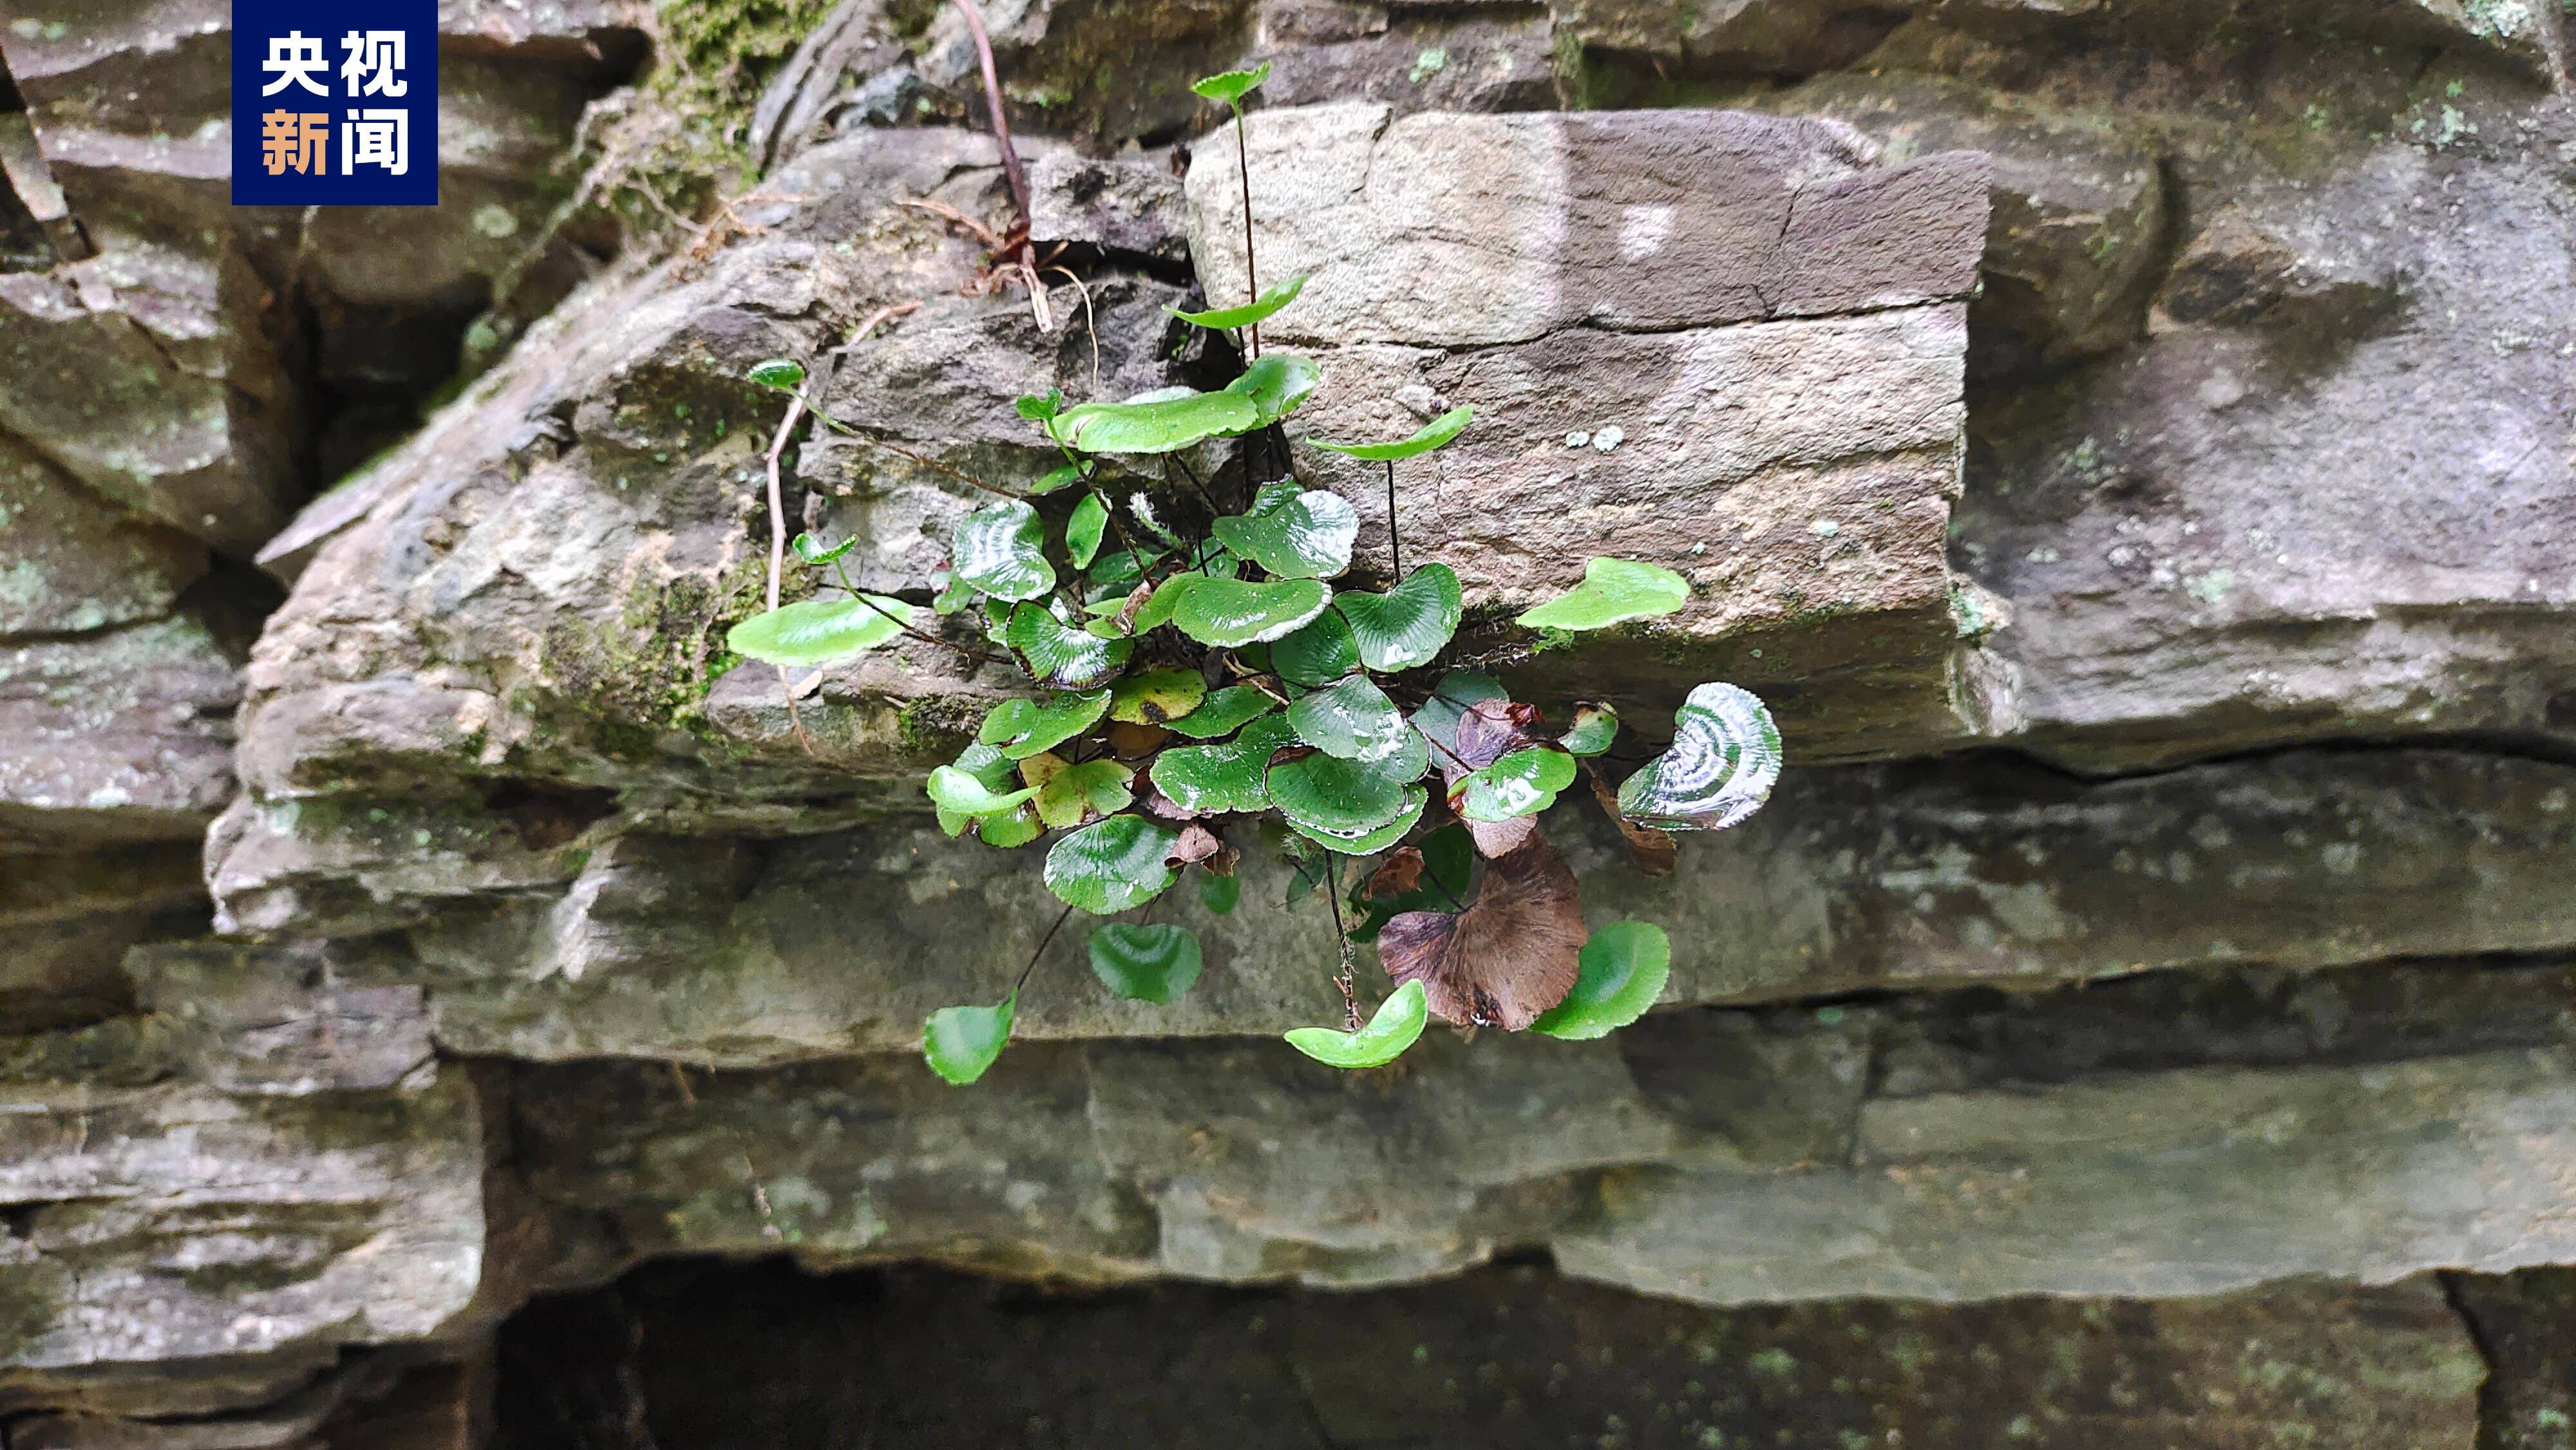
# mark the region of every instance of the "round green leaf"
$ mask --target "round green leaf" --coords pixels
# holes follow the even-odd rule
[[[1035,497],[1047,495],[1080,481],[1083,476],[1081,468],[1074,464],[1064,464],[1050,470],[1028,486],[1025,491],[1028,496]]]
[[[1581,950],[1577,982],[1563,1001],[1531,1023],[1532,1030],[1565,1040],[1586,1040],[1601,1037],[1636,1020],[1659,999],[1670,972],[1670,943],[1663,928],[1647,923],[1621,920],[1594,932]]]
[[[1288,707],[1287,716],[1299,739],[1333,756],[1362,761],[1386,760],[1398,755],[1417,740],[1400,711],[1376,684],[1363,675],[1350,675],[1331,686],[1302,695]]]
[[[1004,794],[1019,788],[1020,784],[1014,763],[991,745],[978,742],[970,745],[948,768],[971,778],[987,797]],[[938,790],[930,789],[939,825],[947,835],[956,836],[976,821],[976,815],[940,804]],[[932,784],[936,783],[938,773],[934,770]]]
[[[1462,819],[1495,824],[1542,811],[1573,781],[1577,773],[1576,757],[1559,748],[1534,747],[1509,752],[1462,778],[1452,793]]]
[[[1324,686],[1358,670],[1361,665],[1359,648],[1351,630],[1338,611],[1328,610],[1310,623],[1272,643],[1271,666],[1285,681],[1306,686]],[[1348,599],[1356,596],[1342,595],[1336,598]]]
[[[1254,68],[1222,72],[1192,82],[1190,89],[1202,98],[1231,106],[1238,105],[1243,96],[1261,85],[1270,74],[1271,64],[1265,61]]]
[[[1417,1042],[1428,1021],[1427,994],[1420,980],[1405,983],[1379,1005],[1368,1024],[1356,1033],[1323,1028],[1299,1028],[1285,1034],[1285,1040],[1300,1052],[1326,1065],[1346,1069],[1374,1068],[1392,1061]]]
[[[933,1071],[951,1085],[962,1086],[976,1082],[1000,1055],[1009,1038],[1015,1003],[1015,993],[995,1006],[955,1006],[939,1009],[925,1021],[924,1054]]]
[[[1205,682],[1199,671],[1182,669],[1142,671],[1122,678],[1112,688],[1111,719],[1132,723],[1166,725],[1199,710],[1207,696]]]
[[[1172,731],[1196,739],[1214,739],[1231,733],[1268,711],[1272,704],[1271,698],[1252,685],[1225,686],[1209,694],[1196,709],[1183,716],[1163,722]]]
[[[811,533],[799,532],[791,541],[791,547],[802,563],[818,566],[831,563],[852,551],[860,541],[856,536],[844,540],[837,545],[827,547]]]
[[[1007,814],[985,817],[978,824],[978,835],[985,844],[1002,849],[1014,849],[1028,844],[1044,834],[1045,828],[1031,805],[1025,805]]]
[[[1310,397],[1320,383],[1321,373],[1313,361],[1297,354],[1265,353],[1225,390],[1251,398],[1258,411],[1258,427],[1272,425],[1296,410]]]
[[[1168,748],[1157,756],[1149,772],[1153,784],[1182,809],[1198,814],[1260,811],[1270,804],[1265,782],[1270,756],[1294,740],[1293,731],[1284,716],[1266,715],[1246,725],[1234,740],[1211,745]]]
[[[1187,991],[1202,971],[1202,951],[1197,935],[1186,927],[1169,924],[1136,925],[1113,923],[1098,928],[1088,941],[1092,970],[1116,997],[1167,1005]]]
[[[999,793],[973,772],[951,765],[943,765],[931,770],[925,788],[930,800],[943,812],[970,818],[979,818],[1012,810],[1040,794],[1034,787]]]
[[[1683,607],[1689,596],[1689,583],[1674,570],[1640,562],[1596,557],[1587,562],[1584,582],[1571,591],[1522,613],[1516,621],[1524,627],[1577,631],[1599,629],[1630,620],[1670,614]]]
[[[1260,296],[1251,303],[1233,307],[1194,312],[1167,307],[1165,311],[1191,325],[1211,330],[1228,330],[1247,327],[1267,319],[1295,300],[1308,280],[1308,276],[1301,274],[1263,290]]]
[[[1034,788],[1033,806],[1041,822],[1049,828],[1065,829],[1108,816],[1126,808],[1133,800],[1131,768],[1108,759],[1097,759],[1061,766]]]
[[[1210,438],[1247,430],[1260,425],[1259,407],[1249,398],[1236,392],[1185,392],[1177,396],[1156,397],[1143,401],[1087,403],[1073,408],[1046,424],[1055,438],[1064,445],[1091,453],[1159,454],[1176,451]]]
[[[1213,523],[1214,537],[1239,556],[1249,558],[1273,575],[1283,579],[1317,579],[1334,577],[1347,570],[1358,530],[1357,510],[1339,495],[1319,490],[1302,490],[1291,480],[1262,485],[1252,509],[1245,515],[1220,518]]]
[[[1211,914],[1220,916],[1229,915],[1240,901],[1241,883],[1239,876],[1204,875],[1200,881],[1199,892],[1202,904]]]
[[[974,508],[959,522],[952,539],[953,576],[982,592],[1003,600],[1020,601],[1036,599],[1053,589],[1056,575],[1043,554],[1044,526],[1034,508],[1021,500],[1006,500]]]
[[[1076,691],[1096,688],[1118,676],[1134,650],[1134,641],[1123,638],[1102,639],[1057,617],[1048,602],[1032,600],[1014,606],[1003,635],[1003,643],[1023,660],[1031,676],[1038,683]]]
[[[802,601],[760,614],[733,627],[727,634],[727,646],[736,654],[783,666],[818,666],[854,656],[897,637],[915,619],[914,607],[898,599],[863,594],[856,597]]]
[[[1145,903],[1169,887],[1175,876],[1165,860],[1179,833],[1136,815],[1119,815],[1075,831],[1058,840],[1049,853],[1044,868],[1045,883],[1061,901],[1097,915],[1112,915]]]
[[[1417,763],[1411,778],[1397,774],[1405,760],[1366,762],[1347,760],[1318,752],[1271,765],[1264,780],[1270,800],[1293,827],[1322,835],[1347,838],[1377,831],[1402,816],[1408,805],[1412,779],[1418,778],[1427,762]]]
[[[1588,757],[1603,754],[1615,743],[1619,722],[1616,712],[1607,705],[1587,704],[1578,708],[1572,723],[1558,742],[1568,751],[1577,756]]]
[[[1445,413],[1405,439],[1384,443],[1360,444],[1340,444],[1317,439],[1307,440],[1315,446],[1365,461],[1384,462],[1405,459],[1433,451],[1455,438],[1473,417],[1472,406],[1463,405]]]
[[[1061,390],[1051,388],[1046,395],[1022,395],[1014,399],[1015,411],[1024,419],[1040,422],[1053,418],[1063,410],[1064,400]]]
[[[1414,714],[1413,723],[1417,731],[1445,751],[1455,751],[1458,720],[1466,710],[1482,700],[1509,698],[1499,682],[1489,675],[1465,671],[1451,671],[1435,687],[1432,697]]]
[[[1097,554],[1108,520],[1108,510],[1096,493],[1086,495],[1077,502],[1067,523],[1066,539],[1069,556],[1076,568],[1087,568]]]
[[[1176,584],[1182,584],[1168,619],[1188,637],[1204,644],[1231,648],[1278,639],[1318,617],[1331,602],[1331,590],[1320,582],[1308,579],[1255,582],[1181,575],[1160,588],[1148,609]],[[1139,613],[1139,633],[1144,629],[1144,614]]]
[[[1015,698],[996,706],[979,729],[978,742],[996,746],[1004,756],[1016,760],[1044,751],[1089,729],[1108,709],[1110,692],[1102,690],[1086,694],[1057,693],[1041,702]]]
[[[1782,751],[1777,725],[1759,698],[1737,686],[1713,682],[1696,686],[1677,715],[1672,748],[1631,775],[1618,792],[1620,815],[1636,823],[1665,830],[1715,830],[1730,827],[1764,804],[1781,771]]]
[[[1350,831],[1334,831],[1303,823],[1292,817],[1288,818],[1291,828],[1315,843],[1342,855],[1366,856],[1390,849],[1417,825],[1429,799],[1429,790],[1419,785],[1406,788],[1404,807],[1393,820],[1375,828]]]
[[[1345,593],[1338,595],[1339,613],[1345,616],[1361,660],[1369,669],[1382,672],[1409,669],[1430,663],[1452,638],[1462,618],[1462,589],[1455,573],[1447,566],[1435,563],[1419,567],[1391,590],[1381,594]]]
[[[765,387],[781,390],[792,390],[800,386],[807,376],[805,367],[793,359],[767,359],[755,364],[746,373],[748,380]]]

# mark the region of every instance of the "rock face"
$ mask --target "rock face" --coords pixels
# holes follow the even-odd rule
[[[2576,1081],[2576,473],[2570,237],[2576,142],[2557,6],[2416,0],[1764,3],[990,5],[1046,299],[994,264],[1012,207],[961,21],[885,6],[443,5],[446,205],[284,216],[224,206],[224,7],[144,0],[19,8],[0,34],[0,1310],[0,1437],[13,1450],[792,1444],[829,1432],[911,1444],[2455,1446],[2565,1443]],[[820,671],[739,664],[724,633],[766,602],[773,521],[839,541],[861,586],[927,600],[976,483],[1023,488],[1060,462],[1013,402],[1216,383],[1238,355],[1168,310],[1241,301],[1259,280],[1309,279],[1259,341],[1321,364],[1287,461],[1360,511],[1359,582],[1402,549],[1462,575],[1470,632],[1523,698],[1613,700],[1650,736],[1688,685],[1729,677],[1774,703],[1794,762],[1765,812],[1646,879],[1586,800],[1552,818],[1592,916],[1671,930],[1663,1009],[1600,1041],[1435,1033],[1389,1070],[1337,1075],[1274,1040],[1340,1013],[1329,915],[1251,842],[1232,913],[1174,900],[1207,945],[1202,979],[1168,1008],[1110,996],[1072,928],[1035,957],[1010,1049],[973,1091],[948,1089],[918,1059],[927,1011],[1000,998],[1056,919],[1035,860],[939,835],[918,783],[1019,680],[970,657],[971,621]],[[1504,621],[1601,552],[1665,562],[1698,586],[1674,619],[1535,653]],[[1183,521],[1282,462],[1229,444],[1115,476]],[[1397,436],[1456,403],[1478,411],[1457,445],[1385,475],[1304,443]],[[1235,134],[1183,81],[1269,61],[1246,128],[1254,258]],[[768,357],[799,360],[829,429],[743,377]],[[624,230],[705,197],[687,231]]]

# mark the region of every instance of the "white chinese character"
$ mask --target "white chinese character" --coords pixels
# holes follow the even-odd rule
[[[352,174],[357,165],[383,166],[391,175],[407,175],[408,159],[408,111],[398,108],[353,110],[343,125],[342,175]]]
[[[314,94],[327,97],[331,95],[326,80],[318,82],[313,77],[317,72],[327,78],[329,67],[320,38],[307,36],[298,30],[270,40],[268,59],[263,64],[263,69],[278,76],[261,91],[262,96],[275,95],[291,84],[300,85]]]
[[[346,33],[342,42],[349,58],[340,70],[352,97],[367,95],[405,96],[408,82],[398,74],[405,67],[405,37],[402,31],[353,31]]]

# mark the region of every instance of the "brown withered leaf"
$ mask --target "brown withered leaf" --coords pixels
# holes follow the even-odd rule
[[[1438,762],[1447,788],[1454,791],[1472,770],[1483,768],[1510,751],[1547,742],[1537,729],[1543,719],[1535,706],[1504,700],[1480,700],[1461,713],[1456,732],[1456,756],[1441,755]],[[1518,851],[1531,839],[1536,827],[1536,817],[1524,816],[1501,822],[1463,821],[1480,856],[1494,860]]]
[[[1226,849],[1225,842],[1204,825],[1194,821],[1184,827],[1166,857],[1166,868],[1177,870],[1183,866],[1209,860]]]
[[[1575,983],[1585,936],[1577,885],[1561,855],[1544,836],[1533,832],[1521,847],[1490,862],[1478,899],[1460,915],[1416,911],[1395,916],[1383,926],[1376,942],[1388,974],[1395,982],[1422,981],[1432,1013],[1455,1024],[1522,1030],[1565,997]]]
[[[1367,895],[1374,897],[1391,897],[1403,895],[1417,888],[1425,863],[1424,855],[1418,847],[1404,846],[1390,853],[1368,880]]]
[[[1140,769],[1136,783],[1144,787],[1138,794],[1137,804],[1146,815],[1171,824],[1182,824],[1196,819],[1197,813],[1182,806],[1145,782],[1144,774]]]
[[[1119,630],[1132,632],[1135,617],[1150,599],[1157,586],[1156,581],[1149,579],[1139,583],[1123,603],[1115,618]]]
[[[1106,734],[1113,753],[1121,759],[1136,760],[1152,754],[1170,739],[1170,732],[1158,725],[1120,721],[1109,724]]]
[[[1600,770],[1587,761],[1586,766],[1593,795],[1626,840],[1632,867],[1643,876],[1656,877],[1671,874],[1677,867],[1677,842],[1670,833],[1634,823],[1621,814],[1615,789]]]

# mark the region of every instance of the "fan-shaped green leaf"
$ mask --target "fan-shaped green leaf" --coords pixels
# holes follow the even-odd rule
[[[1013,762],[992,746],[978,742],[968,746],[951,766],[941,768],[955,771],[971,778],[987,797],[1015,791],[1021,784]],[[928,787],[940,827],[946,835],[957,836],[976,821],[976,815],[940,803],[937,789],[938,771],[934,771]]]
[[[1136,815],[1118,815],[1077,830],[1059,839],[1049,852],[1044,869],[1045,883],[1059,899],[1095,915],[1111,915],[1142,904],[1169,888],[1175,875],[1165,861],[1179,833]]]
[[[1081,468],[1073,464],[1064,464],[1050,470],[1029,485],[1025,491],[1028,497],[1039,497],[1053,493],[1080,481],[1083,476]]]
[[[1317,579],[1334,577],[1347,570],[1358,531],[1358,516],[1353,506],[1338,495],[1320,490],[1301,490],[1292,480],[1264,484],[1248,514],[1217,519],[1212,527],[1216,538],[1237,554],[1250,559],[1281,579]]]
[[[979,742],[997,747],[1005,757],[1017,760],[1044,751],[1089,729],[1107,710],[1110,698],[1109,691],[1101,690],[1085,694],[1057,693],[1042,702],[1023,699],[1006,700],[989,713],[978,732]]]
[[[1016,993],[994,1006],[955,1006],[939,1009],[926,1020],[924,1032],[924,1054],[932,1070],[951,1085],[962,1086],[976,1082],[1002,1053],[1011,1032]]]
[[[973,509],[959,522],[952,539],[952,565],[955,576],[982,592],[1003,600],[1020,601],[1038,598],[1053,588],[1056,575],[1043,554],[1044,526],[1033,506],[1018,500],[1005,500]]]
[[[852,551],[860,541],[856,536],[844,540],[837,545],[827,547],[811,533],[799,532],[791,541],[791,547],[801,561],[809,565],[821,565],[831,563]]]
[[[1496,823],[1536,813],[1552,805],[1558,794],[1573,782],[1577,773],[1576,758],[1562,749],[1535,747],[1507,752],[1488,765],[1465,775],[1451,792],[1451,799],[1463,820]]]
[[[1164,725],[1198,710],[1207,696],[1205,681],[1197,670],[1166,669],[1137,672],[1120,679],[1112,688],[1111,718],[1131,723]]]
[[[1242,394],[1222,391],[1213,393],[1194,392],[1144,401],[1088,403],[1072,408],[1048,424],[1054,437],[1067,446],[1091,453],[1161,454],[1185,448],[1209,438],[1247,430],[1260,424],[1257,404]]]
[[[1470,707],[1485,699],[1509,699],[1505,689],[1492,676],[1466,671],[1452,671],[1442,678],[1431,696],[1413,717],[1414,728],[1444,751],[1455,752],[1459,717]]]
[[[1091,493],[1078,500],[1067,523],[1066,538],[1068,553],[1075,568],[1087,568],[1098,553],[1103,534],[1108,524],[1108,511],[1097,493]]]
[[[1060,389],[1050,389],[1046,395],[1021,395],[1014,400],[1015,410],[1021,417],[1032,421],[1043,422],[1056,416],[1063,411],[1064,397]]]
[[[1260,86],[1270,74],[1271,64],[1266,61],[1253,68],[1227,71],[1204,77],[1191,83],[1191,90],[1202,98],[1231,106],[1238,105],[1242,97]]]
[[[1463,405],[1445,413],[1405,439],[1385,443],[1344,444],[1315,439],[1307,440],[1315,446],[1365,461],[1384,462],[1411,458],[1437,449],[1455,438],[1473,418],[1472,406]]]
[[[925,790],[934,805],[943,812],[972,819],[1010,811],[1039,795],[1034,787],[1001,792],[994,790],[974,772],[951,765],[942,765],[930,771]]]
[[[1259,412],[1258,426],[1268,426],[1291,414],[1311,396],[1320,382],[1320,371],[1310,359],[1298,355],[1272,352],[1254,361],[1243,375],[1227,386],[1227,390],[1251,398]]]
[[[1199,814],[1258,811],[1270,804],[1264,781],[1271,755],[1295,739],[1284,716],[1266,715],[1246,725],[1234,740],[1211,745],[1167,748],[1157,756],[1149,772],[1153,784],[1182,809]]]
[[[1689,583],[1676,571],[1642,562],[1596,557],[1587,562],[1584,582],[1571,591],[1522,613],[1516,621],[1524,627],[1577,631],[1599,629],[1630,620],[1670,614],[1683,607],[1689,596]]]
[[[733,627],[727,634],[727,646],[736,654],[782,666],[818,666],[850,657],[894,639],[915,617],[914,607],[898,599],[865,595],[804,601],[762,613]]]
[[[1417,824],[1430,799],[1428,789],[1419,785],[1406,788],[1403,806],[1394,819],[1378,827],[1347,831],[1330,830],[1289,818],[1291,828],[1308,839],[1336,853],[1352,856],[1372,855],[1396,846]]]
[[[1280,638],[1319,616],[1330,603],[1331,591],[1322,583],[1308,579],[1256,582],[1182,575],[1158,589],[1149,611],[1163,599],[1163,591],[1184,583],[1168,616],[1171,623],[1189,637],[1204,644],[1231,648]],[[1139,633],[1143,629],[1145,616],[1139,613]]]
[[[1360,652],[1350,627],[1336,610],[1328,610],[1310,623],[1271,644],[1271,666],[1285,681],[1311,687],[1328,685],[1360,668]]]
[[[1319,752],[1271,764],[1264,781],[1270,800],[1289,824],[1305,832],[1345,839],[1378,831],[1403,815],[1410,803],[1411,781],[1419,777],[1427,762],[1415,763],[1412,776],[1400,775],[1405,759],[1368,762],[1348,760]]]
[[[1338,595],[1339,613],[1345,616],[1362,661],[1371,669],[1384,672],[1411,669],[1431,662],[1453,637],[1462,617],[1462,594],[1458,578],[1448,566],[1434,563],[1419,567],[1391,590],[1381,594],[1351,592]]]
[[[1588,757],[1603,754],[1615,743],[1619,722],[1616,712],[1608,705],[1586,704],[1577,709],[1572,723],[1559,741],[1566,750],[1577,756]]]
[[[1394,757],[1418,740],[1393,702],[1367,676],[1346,676],[1332,686],[1303,695],[1290,705],[1286,714],[1299,739],[1331,755],[1347,759],[1377,761]]]
[[[1187,991],[1202,971],[1202,950],[1196,933],[1185,927],[1171,924],[1137,925],[1114,923],[1097,928],[1089,940],[1089,954],[1093,972],[1116,997],[1167,1005]]]
[[[987,845],[1003,849],[1013,849],[1026,845],[1042,836],[1045,830],[1032,805],[1024,805],[1013,812],[983,818],[978,824],[978,837]]]
[[[1203,907],[1215,916],[1229,915],[1240,901],[1241,885],[1240,876],[1205,875],[1200,881],[1199,892]]]
[[[1050,828],[1067,829],[1114,814],[1132,803],[1132,769],[1113,760],[1097,759],[1071,764],[1048,752],[1021,761],[1021,773],[1036,793],[1032,805],[1042,823]]]
[[[1057,617],[1048,602],[1031,600],[1013,607],[1002,642],[1023,660],[1032,678],[1042,684],[1078,691],[1097,688],[1113,679],[1124,668],[1134,649],[1134,641],[1125,638],[1103,639]]]
[[[1775,722],[1759,698],[1737,686],[1713,682],[1695,687],[1676,716],[1674,742],[1669,750],[1637,771],[1621,788],[1618,799],[1621,816],[1640,824],[1666,830],[1715,830],[1730,827],[1763,805],[1779,775],[1783,750]]]
[[[1255,301],[1239,306],[1196,312],[1167,307],[1165,311],[1185,322],[1204,329],[1228,330],[1250,326],[1265,320],[1295,300],[1308,280],[1307,275],[1301,274],[1263,290]]]
[[[1379,1067],[1394,1060],[1418,1040],[1428,1021],[1427,993],[1421,981],[1406,982],[1379,1005],[1368,1024],[1355,1033],[1323,1028],[1299,1028],[1285,1034],[1285,1040],[1302,1053],[1326,1065],[1349,1070]]]
[[[779,390],[793,390],[800,386],[807,376],[805,367],[793,359],[767,359],[755,364],[747,372],[746,377],[757,385]]]
[[[1223,687],[1208,695],[1198,707],[1186,715],[1164,722],[1173,732],[1197,739],[1214,739],[1228,734],[1268,711],[1273,702],[1257,688],[1245,685]]]
[[[1670,973],[1670,943],[1663,928],[1647,923],[1621,920],[1593,932],[1580,953],[1577,983],[1562,1001],[1532,1023],[1532,1030],[1565,1040],[1586,1040],[1601,1037],[1636,1020],[1659,999]]]

